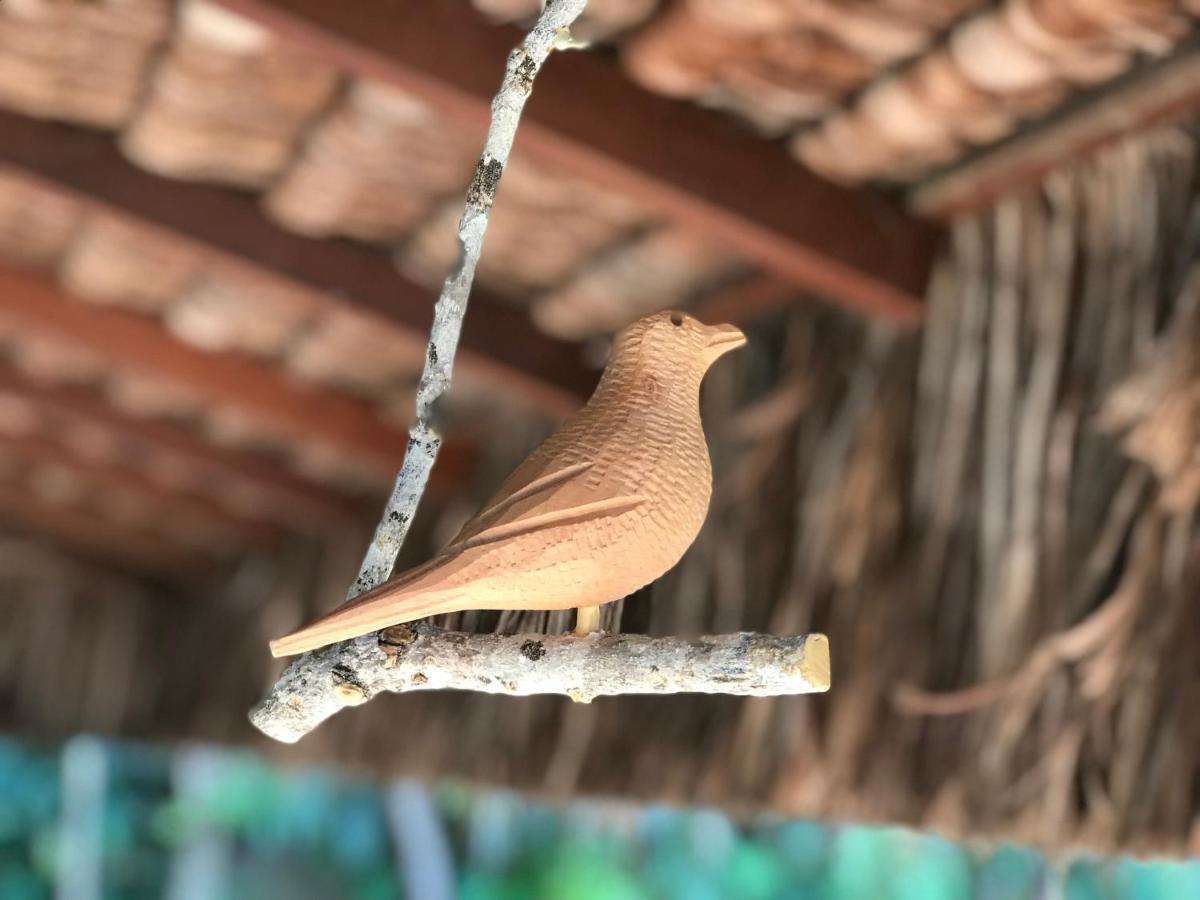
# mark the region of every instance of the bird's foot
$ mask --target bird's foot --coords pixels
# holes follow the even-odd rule
[[[600,606],[590,606],[577,608],[574,635],[582,637],[600,630]]]

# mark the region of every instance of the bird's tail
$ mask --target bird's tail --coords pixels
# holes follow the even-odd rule
[[[361,595],[297,631],[270,642],[270,651],[275,658],[298,654],[385,628],[425,617],[462,609],[460,591],[424,590],[420,579],[433,565],[426,564],[396,577]]]

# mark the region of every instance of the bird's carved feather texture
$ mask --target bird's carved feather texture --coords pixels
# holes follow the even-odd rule
[[[712,351],[712,335],[741,334],[725,326],[709,329],[689,317],[660,314],[638,322],[619,337],[599,385],[588,403],[520,465],[479,512],[432,561],[395,577],[303,629],[271,644],[274,655],[289,655],[414,619],[465,609],[558,609],[598,605],[624,597],[663,574],[678,561],[698,532],[707,511],[711,490],[711,468],[699,414],[699,386],[707,367],[725,348]]]

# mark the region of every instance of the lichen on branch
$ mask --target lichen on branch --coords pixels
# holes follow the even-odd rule
[[[830,686],[829,644],[822,634],[782,637],[739,633],[688,640],[628,634],[556,635],[505,635],[446,632],[426,623],[399,626],[303,655],[285,673],[267,698],[252,712],[251,721],[268,736],[291,744],[342,708],[359,705],[381,693],[439,689],[460,689],[515,696],[542,694],[564,695],[578,702],[624,694],[674,694],[692,692],[760,696],[822,692]]]

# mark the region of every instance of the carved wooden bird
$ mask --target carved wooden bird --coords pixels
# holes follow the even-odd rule
[[[684,313],[668,311],[641,319],[617,335],[604,372],[591,399],[522,463],[477,516],[431,561],[394,577],[295,633],[271,642],[273,656],[287,656],[427,616],[470,609],[535,610],[578,608],[576,632],[596,630],[600,605],[625,597],[662,575],[682,557],[703,524],[711,494],[711,465],[699,413],[699,390],[706,371],[723,354],[746,343],[743,333],[731,325],[706,326]]]

